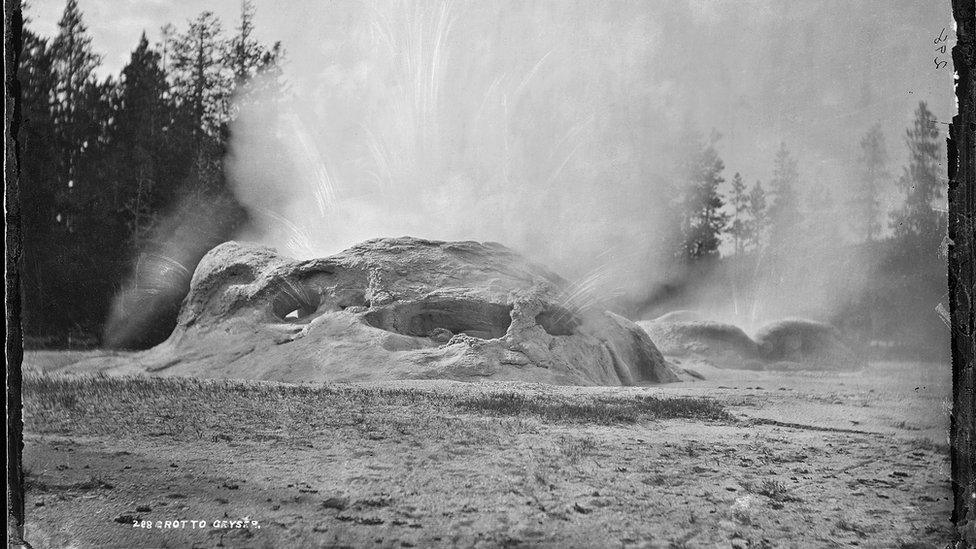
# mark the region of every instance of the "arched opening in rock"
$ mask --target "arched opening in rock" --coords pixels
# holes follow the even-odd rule
[[[288,280],[280,284],[279,289],[272,299],[271,305],[272,313],[277,319],[287,322],[299,322],[314,314],[320,305],[320,296],[315,292],[311,291],[303,285]]]
[[[387,308],[369,312],[364,317],[366,323],[379,329],[416,337],[430,337],[440,340],[449,339],[449,334],[463,334],[482,339],[493,339],[503,337],[511,324],[511,306],[472,300],[439,299],[397,304]]]
[[[549,334],[555,336],[567,336],[574,335],[581,322],[568,310],[558,307],[551,307],[539,313],[534,320]]]

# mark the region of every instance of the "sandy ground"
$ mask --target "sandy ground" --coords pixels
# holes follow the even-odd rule
[[[652,387],[586,388],[499,383],[407,382],[348,385],[339,392],[280,395],[273,384],[223,390],[224,385],[163,386],[144,392],[133,385],[131,397],[117,404],[95,382],[25,393],[25,469],[28,481],[27,539],[36,547],[937,547],[949,540],[951,505],[946,440],[951,373],[947,364],[873,363],[865,370],[849,373],[733,371],[692,364],[707,380]],[[463,408],[466,397],[519,394],[562,402],[632,403],[647,398],[695,397],[720,404],[731,417],[672,417],[641,412],[633,422],[584,415],[552,417],[530,411]],[[69,361],[28,353],[26,369],[60,371]]]

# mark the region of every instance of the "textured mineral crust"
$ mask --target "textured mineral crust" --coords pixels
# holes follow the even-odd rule
[[[582,385],[623,385],[670,382],[679,380],[646,333],[631,321],[603,310],[578,310],[568,301],[566,280],[501,245],[492,243],[433,241],[404,237],[369,240],[331,257],[299,261],[285,257],[268,248],[227,241],[209,252],[197,266],[174,331],[166,341],[112,368],[124,373],[147,372],[155,374],[300,382],[384,380],[395,379],[513,380]]]

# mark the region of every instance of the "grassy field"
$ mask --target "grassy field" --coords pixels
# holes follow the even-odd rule
[[[122,430],[153,435],[164,434],[202,438],[206,433],[223,431],[228,422],[245,419],[258,429],[288,425],[289,434],[297,437],[314,435],[316,425],[347,426],[362,430],[372,428],[367,416],[390,414],[384,423],[405,429],[421,420],[425,429],[444,428],[449,424],[431,425],[445,418],[465,414],[504,418],[533,418],[552,423],[591,423],[599,425],[631,424],[654,419],[689,419],[734,421],[723,407],[711,399],[686,397],[670,398],[640,395],[575,398],[557,394],[531,394],[516,391],[456,392],[409,388],[344,385],[290,385],[239,380],[212,380],[180,378],[27,375],[24,384],[25,399],[35,405],[30,407],[30,425],[61,432],[83,435],[110,435]],[[90,422],[92,415],[103,421]]]
[[[851,546],[874,547],[941,547],[949,534],[946,450],[930,417],[919,416],[911,406],[931,406],[935,393],[910,391],[906,419],[887,413],[900,394],[859,389],[856,376],[772,378],[762,372],[734,387],[727,380],[659,387],[584,388],[505,383],[406,382],[338,385],[291,385],[259,382],[173,378],[123,378],[32,373],[25,378],[25,463],[28,493],[27,539],[36,547],[710,547]]]

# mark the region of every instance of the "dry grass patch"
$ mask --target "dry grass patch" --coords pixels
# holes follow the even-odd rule
[[[210,380],[191,378],[111,377],[100,375],[70,376],[41,374],[24,376],[25,427],[30,432],[81,435],[165,436],[188,439],[231,438],[253,438],[286,443],[317,438],[352,434],[369,439],[398,438],[421,432],[456,438],[470,436],[477,440],[534,431],[539,424],[585,424],[608,425],[632,424],[648,420],[677,419],[730,422],[736,421],[718,402],[702,398],[666,398],[643,395],[589,397],[527,394],[514,390],[451,391],[411,387],[380,387],[339,384],[299,385],[238,380]]]

